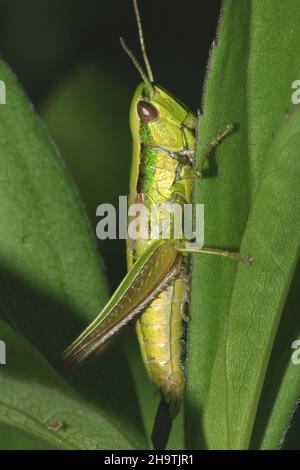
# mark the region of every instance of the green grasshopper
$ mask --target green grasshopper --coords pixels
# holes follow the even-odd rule
[[[183,400],[185,387],[183,341],[187,324],[190,284],[190,253],[195,252],[212,254],[251,263],[251,257],[214,248],[188,248],[184,240],[164,240],[134,239],[127,237],[127,255],[128,273],[109,301],[95,319],[63,353],[60,367],[66,370],[78,365],[105,345],[111,337],[132,319],[137,318],[136,329],[143,361],[150,379],[161,393],[161,407],[167,411],[170,421],[177,416]],[[137,88],[131,104],[130,123],[133,141],[133,151],[130,184],[129,205],[142,202],[150,212],[152,206],[175,202],[182,205],[191,203],[194,177],[201,176],[208,156],[213,148],[233,130],[233,125],[229,125],[207,145],[198,168],[194,162],[197,119],[184,105],[155,83],[145,47],[137,0],[133,0],[141,49],[147,73],[143,69],[122,38],[121,44],[142,77],[143,81]],[[158,447],[154,432],[153,437],[154,445]]]

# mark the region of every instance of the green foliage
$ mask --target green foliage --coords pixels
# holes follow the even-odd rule
[[[10,327],[1,321],[0,325],[1,336],[6,343],[9,354],[8,360],[10,365],[2,369],[1,377],[0,422],[38,437],[55,448],[68,449],[133,449],[133,443],[113,425],[109,419],[83,400],[65,384],[61,378],[50,366],[42,356]],[[61,422],[61,429],[54,431],[51,427],[51,423]]]
[[[299,272],[293,276],[299,254],[299,224],[300,220],[299,191],[299,171],[300,117],[298,112],[291,113],[292,82],[300,75],[300,61],[296,45],[300,39],[299,12],[294,2],[246,1],[235,2],[230,0],[225,3],[217,43],[213,49],[204,98],[204,115],[200,121],[198,155],[200,156],[206,143],[230,121],[236,124],[236,132],[218,147],[208,178],[196,184],[196,202],[204,202],[206,210],[206,244],[249,253],[255,257],[255,264],[250,267],[227,261],[194,256],[190,342],[187,400],[187,446],[194,448],[248,449],[252,435],[252,446],[256,448],[275,448],[280,444],[297,401],[300,388],[300,373],[291,362],[291,344],[300,334],[300,326],[298,316],[299,300],[291,293],[282,314],[289,288],[299,284]]]
[[[216,44],[213,49],[205,88],[203,115],[199,123],[198,159],[207,142],[231,121],[237,128],[213,153],[206,176],[195,184],[195,201],[205,204],[205,245],[243,251],[256,257],[252,267],[205,255],[195,255],[193,261],[192,297],[188,363],[185,433],[186,448],[233,449],[275,449],[281,444],[299,396],[300,384],[299,368],[291,363],[291,342],[300,337],[299,298],[300,271],[298,266],[300,217],[299,179],[300,113],[291,103],[292,82],[300,77],[300,59],[297,48],[300,37],[300,14],[294,0],[225,0]],[[1,219],[0,242],[0,339],[7,342],[7,365],[0,368],[0,448],[123,449],[147,448],[157,399],[143,369],[132,328],[127,335],[124,348],[119,340],[97,360],[87,365],[67,384],[51,367],[63,349],[95,316],[108,298],[107,281],[81,200],[64,166],[71,172],[94,228],[96,206],[103,202],[117,203],[118,195],[127,194],[130,159],[130,137],[127,125],[131,92],[126,82],[108,69],[83,65],[54,87],[44,104],[42,113],[51,135],[64,155],[64,163],[6,65],[0,62],[0,78],[7,83],[8,104],[0,107],[0,215]],[[116,242],[100,245],[101,250],[108,248],[106,262],[112,285],[116,285],[124,267],[124,244]],[[44,37],[48,65],[55,63],[61,40],[52,48],[51,36]],[[182,448],[182,420],[180,416],[169,448]],[[299,424],[291,427],[287,441],[298,447]],[[58,431],[50,430],[48,424],[60,420],[64,426]],[[7,427],[28,435],[24,441]],[[76,31],[80,31],[80,15],[76,12]]]

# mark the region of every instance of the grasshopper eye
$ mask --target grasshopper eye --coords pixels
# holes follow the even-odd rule
[[[156,108],[151,104],[145,101],[139,101],[137,105],[137,111],[141,121],[146,122],[150,122],[154,120],[158,117],[158,112]]]

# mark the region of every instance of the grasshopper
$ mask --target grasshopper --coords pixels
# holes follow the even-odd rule
[[[250,263],[251,257],[214,248],[188,248],[184,240],[164,240],[134,239],[127,237],[127,255],[128,273],[111,298],[95,319],[64,352],[60,366],[64,371],[78,365],[104,346],[112,336],[131,320],[136,318],[136,330],[143,361],[150,379],[155,384],[161,396],[160,410],[165,409],[171,422],[177,415],[183,401],[185,385],[185,360],[182,340],[186,333],[190,285],[190,252],[213,254]],[[195,167],[195,140],[197,124],[197,117],[182,104],[155,82],[146,51],[137,0],[133,0],[134,9],[137,22],[140,45],[146,69],[146,73],[121,37],[121,45],[132,61],[143,80],[136,90],[131,104],[130,121],[133,143],[132,166],[130,180],[129,205],[142,202],[150,212],[152,206],[175,202],[183,206],[192,202],[193,179],[202,175],[206,160],[210,153],[234,128],[231,123],[207,145],[199,165]],[[154,447],[162,447],[166,444],[158,444],[154,431],[153,436]]]

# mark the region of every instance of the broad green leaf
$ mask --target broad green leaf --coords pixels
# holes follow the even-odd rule
[[[236,123],[236,131],[222,142],[211,159],[207,177],[196,183],[195,201],[205,203],[205,245],[236,250],[240,248],[250,209],[252,214],[251,224],[256,224],[259,231],[259,219],[254,218],[253,209],[258,215],[264,208],[257,206],[258,188],[262,189],[262,173],[266,171],[265,160],[268,153],[268,162],[279,157],[277,149],[269,150],[275,134],[293,107],[291,101],[292,83],[300,74],[300,59],[296,49],[300,36],[298,8],[292,0],[276,1],[241,0],[237,2],[229,0],[224,2],[217,41],[213,48],[204,97],[204,113],[199,125],[199,143],[197,152],[199,157],[207,142],[230,122]],[[246,293],[241,289],[241,271],[246,276],[253,276],[249,289],[248,304],[244,303],[239,315],[243,320],[249,311],[251,287],[262,280],[259,264],[254,267],[237,266],[232,262],[203,255],[194,256],[190,334],[186,417],[187,431],[187,447],[192,448],[224,448],[248,445],[268,359],[266,350],[262,351],[261,364],[257,364],[257,370],[260,374],[250,392],[246,390],[246,378],[240,377],[241,387],[245,378],[244,388],[240,398],[251,402],[251,408],[247,409],[248,418],[233,431],[231,427],[238,423],[232,421],[229,429],[223,424],[228,421],[226,403],[234,397],[227,397],[233,389],[232,376],[226,388],[222,380],[227,369],[224,351],[230,347],[230,357],[242,361],[238,347],[235,352],[229,345],[224,332],[228,329],[230,339],[230,315],[239,296]],[[270,310],[268,326],[261,335],[267,345],[269,354],[276,331],[275,317],[279,321],[282,306],[291,281],[290,276],[297,257],[294,251],[286,261],[284,278],[278,287],[278,279],[274,278],[274,287],[279,289],[277,300]],[[290,210],[297,206],[297,186],[292,186],[288,200],[282,196],[280,213],[290,217]],[[281,408],[283,419],[286,425],[294,398],[285,392],[285,403]],[[273,193],[265,189],[260,204],[266,207],[265,215],[270,216]],[[246,239],[240,249],[255,255],[256,247]],[[268,230],[269,220],[263,217],[265,225],[261,238],[266,243],[270,237]],[[263,313],[267,307],[268,284],[264,295],[260,299],[260,309]],[[290,126],[297,124],[289,123],[282,131],[280,139],[285,139]],[[281,370],[276,379],[279,385],[285,372]],[[282,239],[271,250],[282,249]],[[290,233],[285,234],[293,244],[293,228]],[[213,399],[219,407],[218,414],[214,413]],[[284,174],[288,186],[293,175]],[[279,443],[278,436],[272,440],[275,448]],[[277,219],[279,233],[283,224]],[[287,348],[286,344],[279,340],[281,348]],[[257,230],[248,224],[247,230]],[[274,425],[267,431],[273,434]],[[260,406],[265,407],[267,403],[262,402]],[[255,428],[257,435],[262,431]],[[276,196],[277,188],[272,188]]]
[[[110,419],[85,402],[75,393],[71,389],[49,365],[42,355],[2,320],[0,320],[1,339],[6,342],[7,352],[7,364],[1,366],[0,373],[1,386],[0,405],[0,423],[30,434],[44,441],[46,447],[66,449],[132,449],[133,446],[129,439],[125,436],[111,423]],[[60,422],[61,429],[51,429],[51,424]]]
[[[298,111],[283,127],[274,140],[263,169],[261,182],[249,218],[241,248],[255,254],[255,264],[250,268],[246,266],[239,266],[228,316],[228,320],[219,345],[212,374],[210,394],[204,417],[204,424],[207,430],[207,441],[210,448],[248,449],[262,388],[279,322],[299,255],[300,243],[299,237],[300,229],[300,162],[299,157],[300,135],[300,114]],[[278,395],[273,398],[273,413],[266,431],[268,441],[272,442],[271,448],[276,448],[281,441],[297,402],[300,389],[300,375],[296,365],[287,363],[284,374],[274,371],[275,364],[270,363],[270,370],[274,381],[280,377],[285,380]],[[282,352],[291,355],[292,337],[282,337],[280,347]],[[274,383],[266,383],[267,390],[274,393]],[[295,327],[296,314],[289,323]]]
[[[1,62],[0,75],[7,85],[7,104],[0,107],[0,195],[1,199],[0,212],[1,221],[0,240],[0,281],[1,295],[0,314],[28,338],[51,361],[55,361],[61,352],[99,312],[107,297],[107,287],[93,237],[84,211],[75,189],[54,146],[8,68]],[[137,446],[145,445],[136,394],[123,348],[119,344],[101,358],[79,371],[73,381],[74,385],[87,397],[91,399],[131,436]]]
[[[300,266],[299,261],[295,274],[285,305],[281,321],[269,365],[263,390],[260,406],[258,410],[251,443],[251,447],[255,448],[270,449],[278,447],[279,444],[285,447],[300,448],[299,425],[299,417],[300,407],[294,418],[295,405],[300,395],[300,365],[293,364],[292,359],[292,355],[295,351],[292,347],[293,342],[300,339],[300,329],[299,306],[298,302],[300,285]]]
[[[2,276],[2,314],[9,321],[23,331],[48,357],[55,359],[60,352],[61,348],[81,325],[86,311],[91,315],[107,297],[106,282],[101,270],[101,264],[96,255],[90,230],[87,226],[87,220],[69,177],[66,173],[62,161],[8,68],[2,62],[0,66],[1,78],[5,81],[7,89],[7,104],[0,107],[0,121],[1,183],[0,187],[1,207],[0,259],[2,268],[25,282],[34,289],[39,290],[48,301],[34,298],[20,286],[10,286],[8,275]],[[64,304],[64,310],[57,308],[56,302]],[[68,330],[63,328],[63,323],[68,324]]]

